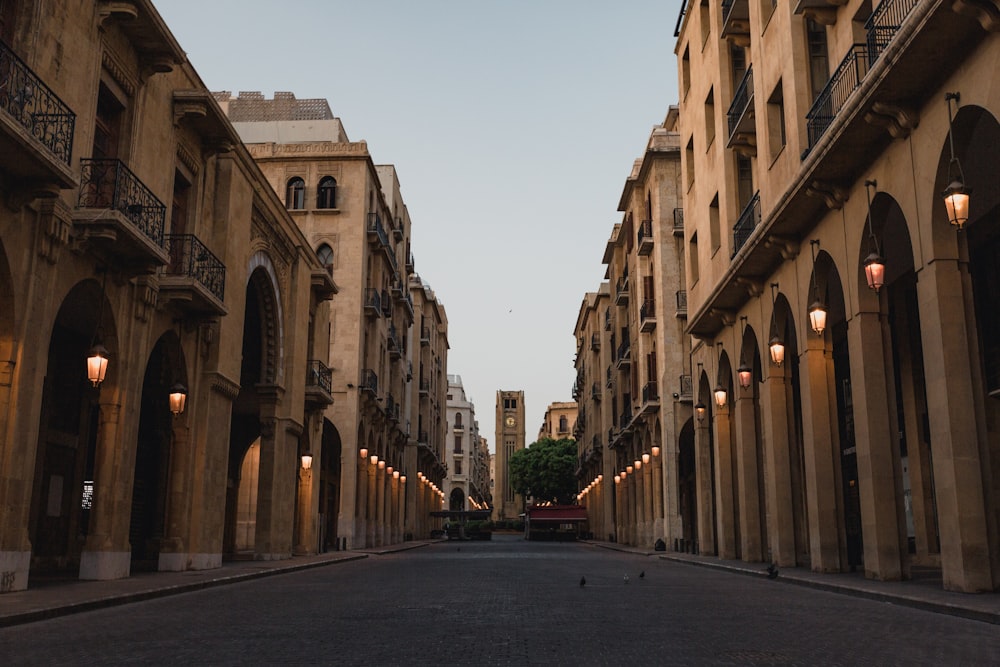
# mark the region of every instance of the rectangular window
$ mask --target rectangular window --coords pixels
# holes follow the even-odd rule
[[[454,462],[455,470],[456,471],[454,471],[456,475],[461,475],[462,473],[462,460],[457,458]]]
[[[738,88],[743,79],[746,74],[747,69],[746,60],[746,51],[744,47],[731,43],[730,46],[730,57],[732,73],[732,84],[734,91]]]
[[[702,0],[700,4],[700,23],[702,42],[702,46],[704,46],[710,35],[710,12],[708,0]]]
[[[785,118],[783,102],[783,89],[780,80],[768,100],[767,112],[769,157],[772,162],[776,159],[786,144]]]
[[[709,210],[710,233],[711,249],[713,255],[721,246],[721,231],[719,207],[719,198],[717,192],[710,205]]]
[[[714,87],[709,92],[704,105],[705,121],[706,150],[711,146],[714,140],[716,123],[714,101]]]
[[[172,205],[171,212],[171,222],[170,233],[175,234],[182,234],[186,233],[191,185],[184,177],[179,170],[175,170]]]
[[[689,246],[689,262],[691,285],[695,285],[698,281],[699,277],[698,252],[698,248],[697,233],[693,233],[690,239]]]
[[[755,191],[753,184],[752,162],[750,158],[744,155],[736,154],[737,180],[737,189],[739,209],[741,213],[744,207],[749,203],[752,198]]]
[[[808,18],[806,22],[807,42],[807,51],[809,63],[809,72],[811,92],[811,100],[814,101],[824,89],[830,77],[827,32],[826,27]]]
[[[682,81],[681,81],[684,98],[685,99],[690,88],[691,78],[691,69],[690,62],[689,47],[686,46],[681,60],[682,68],[681,75]]]
[[[461,436],[454,436],[454,453],[462,453],[463,451],[462,444],[462,440]]]
[[[125,106],[105,84],[101,83],[99,88],[97,108],[95,118],[95,125],[92,158],[119,158],[119,154]]]
[[[694,158],[693,137],[688,140],[685,151],[685,172],[687,189],[690,189],[693,184],[695,179],[694,162]]]

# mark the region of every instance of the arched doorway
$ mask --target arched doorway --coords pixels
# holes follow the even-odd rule
[[[100,282],[88,279],[75,285],[65,297],[53,324],[43,387],[30,522],[30,534],[32,545],[32,574],[45,571],[72,570],[78,567],[86,538],[95,528],[97,511],[110,518],[113,511],[112,489],[97,488],[102,482],[97,467],[98,429],[101,413],[100,394],[111,396],[117,391],[115,379],[120,359],[116,359],[117,337],[110,306]],[[98,339],[111,352],[107,375],[101,387],[95,388],[87,378],[86,359],[88,351]],[[109,471],[105,471],[104,484],[112,484]],[[96,505],[99,491],[104,506]]]
[[[269,520],[272,506],[280,504],[280,499],[273,498],[271,493],[259,494],[257,488],[262,473],[260,466],[262,460],[269,468],[274,466],[274,423],[270,418],[278,398],[273,390],[280,364],[280,309],[271,265],[265,258],[251,263],[254,267],[247,285],[243,333],[240,391],[232,407],[229,452],[229,482],[227,486],[227,500],[224,554],[226,558],[253,558],[258,540],[258,521],[264,513]]]
[[[174,438],[174,416],[170,410],[168,395],[175,384],[187,386],[185,365],[179,339],[175,332],[166,332],[156,343],[147,362],[143,383],[132,495],[129,535],[133,571],[157,570],[161,544],[165,535],[169,498],[168,487]]]
[[[680,551],[693,551],[698,539],[697,502],[695,454],[695,439],[694,420],[689,418],[681,428],[678,445],[678,505],[681,524],[681,543],[676,546]]]
[[[328,420],[324,418],[322,429],[321,462],[319,500],[320,523],[321,527],[320,543],[324,551],[339,549],[338,538],[338,517],[340,509],[341,467],[342,446],[339,433],[334,425]]]
[[[453,488],[450,494],[449,501],[449,511],[459,512],[465,510],[465,492],[460,488]]]

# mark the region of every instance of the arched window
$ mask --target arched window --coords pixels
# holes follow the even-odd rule
[[[326,269],[331,276],[333,275],[334,254],[332,249],[329,245],[324,243],[315,251],[320,262]]]
[[[568,421],[566,416],[562,415],[559,419],[559,433],[564,433],[568,432]]]
[[[317,193],[317,209],[332,209],[336,208],[336,180],[332,177],[326,176],[319,181]]]
[[[288,181],[286,192],[286,208],[290,210],[299,210],[304,209],[305,182],[302,178],[294,177]]]

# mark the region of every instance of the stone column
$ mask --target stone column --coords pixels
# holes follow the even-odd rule
[[[381,466],[382,460],[376,467],[374,481],[375,501],[373,546],[382,546],[384,542],[385,510],[385,493],[384,472],[385,468]]]
[[[366,532],[365,547],[371,547],[375,546],[375,534],[377,521],[376,508],[377,480],[377,464],[369,463],[367,471],[367,478],[366,489],[367,493],[366,506]]]
[[[896,438],[890,428],[891,404],[888,389],[889,382],[883,348],[883,326],[880,315],[874,312],[857,313],[848,330],[861,508],[865,572],[868,577],[884,580],[899,580],[902,576],[902,567],[896,503],[896,476],[893,463],[893,449],[896,445]]]
[[[841,571],[839,529],[841,522],[837,506],[837,471],[839,464],[839,453],[837,445],[837,426],[835,418],[836,398],[829,394],[833,369],[831,356],[826,352],[822,338],[810,336],[806,342],[807,348],[800,356],[800,371],[805,470],[805,480],[811,567],[816,572],[836,572]]]
[[[792,566],[796,565],[794,516],[791,494],[791,465],[789,449],[789,432],[785,370],[767,361],[767,376],[762,386],[762,406],[765,452],[765,490],[769,515],[768,527],[770,532],[768,536],[772,563],[781,566]]]
[[[163,537],[159,552],[158,571],[182,571],[187,569],[187,542],[185,538],[190,519],[190,503],[192,496],[191,480],[188,471],[192,457],[189,440],[190,431],[186,424],[186,415],[174,416],[170,452],[170,470],[168,480],[166,518]]]
[[[696,420],[695,435],[695,466],[697,509],[697,529],[698,553],[706,555],[712,555],[716,553],[716,547],[713,526],[714,522],[713,501],[713,479],[711,459],[711,442],[707,419],[700,422]]]
[[[979,358],[969,352],[978,347],[976,331],[968,331],[970,305],[963,313],[963,303],[972,298],[964,296],[962,276],[955,262],[938,260],[922,269],[917,286],[928,404],[934,407],[929,416],[933,457],[933,471],[939,521],[943,582],[946,589],[967,592],[992,591],[1000,575],[991,575],[990,551],[982,466],[990,458],[982,452],[989,444],[981,416],[977,416],[978,402],[972,379],[979,376],[979,370],[972,367],[972,360]]]
[[[354,538],[349,548],[364,548],[367,532],[367,523],[366,519],[367,511],[368,483],[368,468],[370,464],[368,456],[363,458],[359,455],[355,469],[355,512],[352,518],[354,526]]]
[[[291,550],[291,516],[283,511],[283,496],[287,490],[291,496],[290,484],[284,481],[290,478],[293,471],[289,469],[295,458],[294,450],[289,451],[284,433],[276,433],[281,425],[275,418],[266,416],[262,408],[255,537],[255,560],[275,560],[289,557]]]
[[[119,434],[121,405],[109,402],[100,404],[100,411],[94,470],[94,499],[91,520],[91,527],[81,557],[79,578],[86,580],[108,580],[128,577],[130,573],[130,547],[128,541],[129,513],[122,514],[121,508],[131,509],[131,504],[123,499],[130,498],[133,484],[134,468],[130,465],[123,465]]]
[[[756,414],[756,400],[753,387],[736,390],[732,428],[736,461],[736,470],[738,494],[738,501],[740,508],[740,535],[742,560],[749,562],[759,562],[763,560],[762,541],[761,510],[762,500],[758,474]]]
[[[654,522],[654,529],[653,542],[657,539],[666,539],[666,529],[664,524],[663,461],[662,456],[651,456],[653,496],[652,497]]]
[[[736,531],[736,519],[733,472],[734,468],[729,410],[728,404],[723,407],[715,406],[713,421],[715,432],[715,481],[717,514],[716,519],[718,542],[718,556],[722,559],[735,559],[737,554]]]
[[[636,517],[635,526],[635,530],[633,536],[633,545],[638,546],[644,542],[646,525],[645,498],[646,492],[645,477],[640,459],[639,466],[634,469],[635,477],[635,513]]]

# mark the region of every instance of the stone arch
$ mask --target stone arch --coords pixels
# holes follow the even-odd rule
[[[695,465],[698,515],[697,519],[698,525],[697,529],[699,553],[706,555],[717,555],[718,538],[716,517],[718,513],[715,466],[715,450],[713,422],[715,413],[712,392],[713,385],[710,381],[708,370],[703,368],[698,375],[696,395]]]
[[[338,518],[340,511],[340,497],[342,482],[342,470],[343,446],[339,432],[334,424],[328,419],[324,418],[322,423],[321,442],[320,488],[319,493],[320,533],[319,542],[323,551],[338,549]]]
[[[465,510],[465,494],[462,488],[456,487],[451,490],[449,497],[449,511],[458,512]]]
[[[262,317],[262,336],[264,344],[261,378],[262,382],[268,384],[281,383],[283,379],[284,359],[284,336],[283,328],[284,318],[282,306],[280,285],[274,265],[269,256],[263,251],[257,251],[251,257],[248,264],[249,285],[254,287]],[[248,300],[250,291],[248,287]]]
[[[760,349],[756,330],[748,323],[743,329],[740,341],[736,380],[732,390],[733,396],[731,403],[732,421],[736,466],[737,493],[739,512],[739,534],[740,555],[745,561],[758,562],[765,559],[765,547],[768,542],[768,516],[765,489],[765,456],[762,435],[761,391],[763,378]],[[740,369],[749,371],[750,385],[744,388],[739,377]]]

